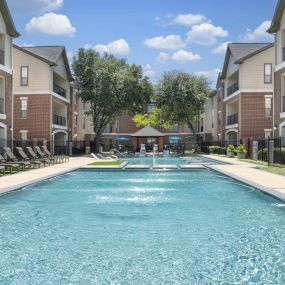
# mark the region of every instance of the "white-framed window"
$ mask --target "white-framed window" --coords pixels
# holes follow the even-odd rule
[[[221,125],[222,121],[222,114],[220,110],[218,113],[218,125]]]
[[[5,114],[5,79],[2,77],[0,77],[0,114]]]
[[[22,141],[27,141],[28,137],[28,131],[26,130],[20,130],[20,136]]]
[[[78,115],[76,112],[74,115],[74,126],[77,127],[78,123]]]
[[[264,83],[267,84],[271,84],[272,82],[272,64],[270,63],[265,63],[264,66]]]
[[[28,86],[29,80],[28,81],[29,70],[28,66],[21,66],[21,86]]]
[[[28,99],[26,98],[21,98],[20,101],[20,118],[25,119],[27,118],[28,114]]]
[[[266,97],[265,98],[265,116],[267,117],[271,117],[272,115],[272,97],[268,97],[270,96]]]

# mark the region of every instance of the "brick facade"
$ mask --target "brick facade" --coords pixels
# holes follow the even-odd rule
[[[51,95],[47,94],[47,95],[42,94],[38,95],[14,95],[14,140],[21,140],[21,130],[27,130],[28,140],[37,139],[43,139],[50,140],[52,131],[52,117],[51,104],[52,100]],[[22,120],[21,115],[21,98],[27,98],[28,102],[27,107],[27,118]]]

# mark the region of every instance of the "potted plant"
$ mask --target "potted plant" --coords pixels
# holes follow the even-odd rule
[[[237,155],[239,160],[240,159],[245,159],[246,154],[246,150],[244,146],[245,145],[240,144],[242,145],[239,145],[236,149]]]
[[[233,158],[234,157],[235,147],[232,145],[228,145],[227,150],[227,157],[229,158]]]

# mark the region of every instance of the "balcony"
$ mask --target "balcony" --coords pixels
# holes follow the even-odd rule
[[[65,98],[66,98],[66,89],[63,88],[56,84],[54,84],[53,89],[54,93],[55,93]]]
[[[4,98],[0,98],[0,114],[5,114],[5,99]]]
[[[235,92],[239,90],[239,85],[237,81],[236,83],[235,83],[229,87],[227,89],[227,96],[229,96],[235,93]]]
[[[66,127],[66,118],[58,115],[54,115],[54,124],[57,125]]]
[[[237,113],[235,114],[234,114],[227,116],[227,125],[231,125],[238,124],[238,113]]]
[[[0,64],[3,65],[5,64],[5,52],[2,50],[0,50]]]
[[[283,47],[282,50],[282,61],[285,61],[285,47]]]

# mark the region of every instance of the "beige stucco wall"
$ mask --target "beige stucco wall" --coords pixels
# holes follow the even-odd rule
[[[274,47],[272,47],[268,49],[255,55],[246,60],[241,65],[241,71],[240,76],[241,74],[240,87],[242,89],[260,89],[273,90],[273,77],[272,80],[272,84],[264,84],[264,63],[271,63],[274,71],[275,51]]]
[[[13,84],[14,92],[18,92],[29,91],[29,92],[50,91],[50,66],[46,63],[14,47],[13,48],[13,71],[14,75]],[[21,86],[20,82],[20,78],[21,66],[29,66],[29,82],[28,86]]]
[[[4,47],[0,47],[3,48],[4,48],[5,56],[5,66],[10,69],[11,69],[12,61],[11,53],[12,47],[12,41],[11,37],[7,34],[6,33],[6,25],[4,21],[1,12],[0,14],[0,35],[1,33],[4,37]]]

